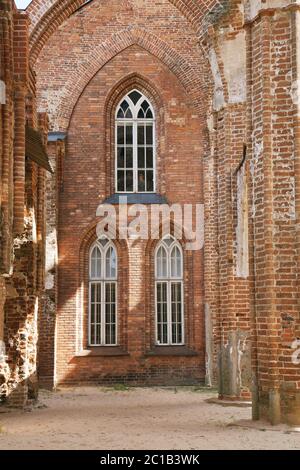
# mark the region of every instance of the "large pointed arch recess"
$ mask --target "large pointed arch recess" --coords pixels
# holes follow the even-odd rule
[[[33,0],[27,8],[31,20],[30,29],[30,38],[31,60],[34,63],[44,45],[52,34],[58,29],[61,24],[77,11],[98,0]],[[192,2],[189,0],[169,0],[170,3],[176,7],[189,22],[197,35],[201,35],[209,22],[209,18],[214,10],[222,12],[226,8],[221,4],[226,3],[222,0],[212,0],[209,2]]]
[[[200,114],[203,112],[205,105],[205,91],[202,87],[196,70],[185,61],[180,54],[173,49],[165,42],[156,36],[143,30],[137,29],[119,31],[117,35],[113,35],[91,52],[87,56],[85,61],[80,63],[76,69],[69,76],[60,96],[60,101],[52,127],[57,131],[66,131],[74,108],[82,92],[98,71],[118,54],[133,45],[137,45],[156,57],[164,63],[176,76],[189,94]]]

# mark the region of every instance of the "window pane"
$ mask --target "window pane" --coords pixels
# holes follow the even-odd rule
[[[148,110],[149,106],[148,102],[147,102],[145,99],[141,105],[141,107],[144,111],[145,112]]]
[[[129,96],[133,103],[136,105],[139,100],[140,99],[142,95],[137,91],[134,90],[134,91],[129,94]]]
[[[117,130],[117,143],[123,145],[124,143],[124,126],[122,125],[123,126],[118,125]]]
[[[125,190],[125,175],[124,171],[118,171],[117,174],[117,190],[120,191],[124,192]]]
[[[116,253],[114,248],[113,247],[109,247],[106,254],[106,275],[105,273],[106,279],[116,278]]]
[[[129,167],[130,169],[133,168],[133,148],[131,147],[127,147],[126,150],[126,166],[127,170]]]
[[[143,170],[145,163],[145,148],[143,147],[139,147],[138,150],[138,168],[142,168]]]
[[[149,146],[146,150],[146,168],[151,169],[153,168],[153,149],[151,146],[149,149]]]
[[[102,238],[99,240],[97,241],[103,246],[101,247],[105,247],[109,242],[110,241],[106,238]]]
[[[182,256],[180,251],[178,247],[175,246],[172,251],[171,256],[171,277],[177,277],[175,278],[182,277],[181,256],[182,258]]]
[[[143,125],[138,125],[138,145],[143,145],[145,144],[144,131],[144,125],[142,124]]]
[[[126,171],[126,189],[124,189],[128,192],[132,192],[133,190],[133,172],[132,170],[130,171]]]
[[[128,109],[125,114],[125,118],[128,119],[132,119],[133,117],[132,113],[130,109]]]
[[[153,143],[153,126],[151,125],[147,125],[146,128],[146,141],[147,145],[152,145]]]
[[[167,277],[167,254],[166,250],[162,247],[160,247],[157,253],[157,263],[156,261],[157,267],[157,278],[163,278]]]
[[[117,162],[118,168],[124,168],[125,164],[124,151],[124,147],[118,147],[117,154],[118,155]]]
[[[181,283],[171,283],[171,307],[172,329],[172,343],[177,344],[182,343],[183,340],[182,333],[182,285]]]
[[[144,119],[145,118],[145,114],[143,110],[144,109],[140,109],[138,113],[138,118],[140,119]]]
[[[150,108],[149,108],[147,112],[146,117],[148,119],[153,119],[153,114]]]
[[[145,172],[143,171],[138,171],[138,191],[140,192],[144,192],[146,189]]]
[[[129,105],[125,99],[121,104],[121,106],[120,106],[124,112],[124,114],[129,107]]]
[[[167,283],[157,283],[157,340],[159,344],[168,344],[168,326],[167,303]]]
[[[126,145],[132,145],[133,143],[133,126],[131,125],[126,125]]]
[[[148,171],[146,172],[147,174],[146,190],[150,192],[152,192],[154,189],[153,172],[154,171]]]
[[[116,340],[116,283],[105,283],[105,345],[115,345],[117,341]]]
[[[92,280],[93,279],[97,278],[97,279],[101,278],[101,252],[99,248],[98,247],[94,247],[94,248],[91,255],[91,267],[90,272]]]
[[[91,345],[101,345],[101,283],[91,283],[90,294],[91,295],[90,302],[90,339]]]
[[[118,112],[117,117],[119,119],[123,119],[124,117],[124,113],[122,109],[120,108]]]

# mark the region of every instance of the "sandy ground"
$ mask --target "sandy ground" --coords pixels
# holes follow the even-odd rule
[[[103,450],[128,449],[147,450],[182,449],[186,450],[223,449],[300,449],[300,433],[286,427],[272,428],[263,423],[253,425],[250,420],[251,408],[228,407],[207,403],[207,399],[213,397],[212,393],[202,389],[164,389],[158,388],[119,390],[96,387],[86,388],[64,389],[55,393],[41,392],[39,404],[24,411],[13,411],[0,408],[0,449],[36,450],[41,449],[84,449]]]

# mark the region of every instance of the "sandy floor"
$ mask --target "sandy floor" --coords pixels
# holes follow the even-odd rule
[[[93,449],[97,450],[132,449],[148,450],[179,449],[191,450],[216,449],[300,449],[300,432],[293,432],[288,428],[270,428],[262,423],[253,425],[249,420],[251,412],[250,408],[225,407],[205,402],[213,396],[211,392],[193,389],[141,389],[119,390],[92,387],[88,388],[66,389],[55,393],[41,392],[38,406],[24,411],[9,411],[0,408],[0,449]]]

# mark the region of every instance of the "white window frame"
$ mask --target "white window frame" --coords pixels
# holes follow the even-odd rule
[[[152,194],[156,192],[156,122],[154,110],[150,100],[142,92],[137,89],[131,89],[120,101],[116,109],[115,122],[115,192],[119,194],[132,194],[136,193],[141,194]],[[117,141],[118,135],[117,129],[120,124],[133,124],[133,191],[118,191],[118,143]],[[153,132],[153,191],[138,191],[138,124],[152,124]],[[126,99],[133,117],[132,119],[121,119],[117,117],[118,112],[122,103]],[[152,112],[153,118],[143,119],[137,117],[141,106],[141,105],[145,99],[147,101]],[[142,95],[141,97],[135,106],[128,96],[135,91]]]
[[[118,346],[118,259],[116,247],[108,238],[107,243],[104,247],[100,243],[102,239],[107,239],[104,237],[95,242],[90,248],[89,259],[89,291],[88,306],[89,304],[88,313],[88,339],[89,347],[107,347]],[[91,319],[91,289],[93,284],[101,285],[101,341],[99,344],[91,342],[91,330],[92,326]],[[115,303],[116,315],[115,333],[116,343],[106,343],[106,323],[105,319],[106,297],[106,284],[115,284]],[[115,250],[116,262],[115,276],[110,278],[106,277],[106,254],[111,247]],[[92,277],[92,254],[95,247],[99,247],[101,254],[101,277]]]
[[[184,304],[185,306],[184,297],[184,260],[182,246],[170,235],[166,235],[160,242],[156,248],[155,253],[155,344],[158,346],[181,346],[185,345],[185,319]],[[172,313],[171,292],[172,284],[181,284],[181,298],[182,320],[182,342],[172,342]],[[167,283],[167,335],[168,339],[167,343],[160,343],[158,340],[158,327],[157,284]],[[174,247],[179,249],[181,257],[181,276],[171,277],[171,254]],[[158,260],[157,256],[159,249],[163,246],[167,254],[167,277],[158,277],[158,266],[157,262]],[[165,244],[165,239],[173,239],[173,243],[169,246]]]

